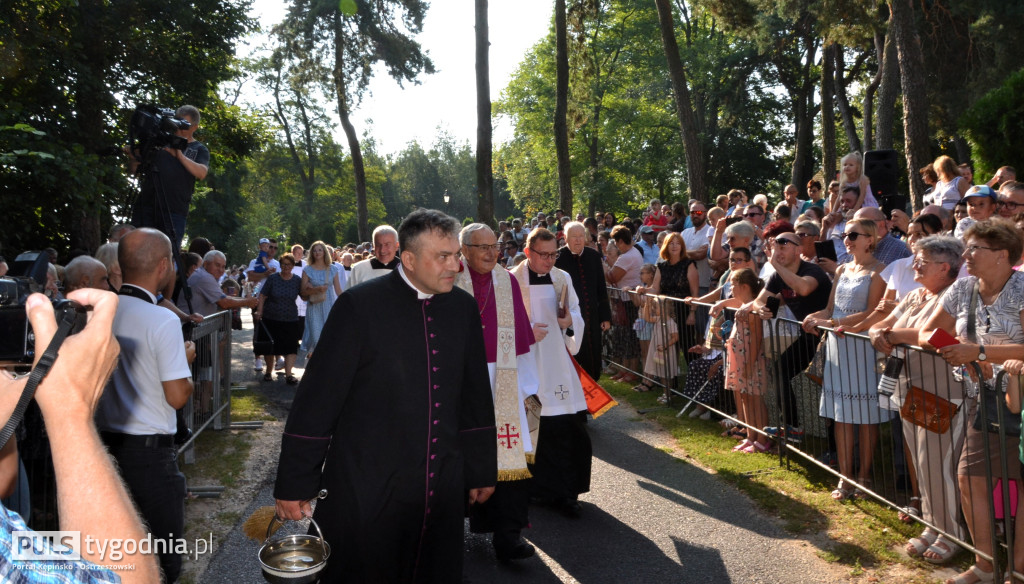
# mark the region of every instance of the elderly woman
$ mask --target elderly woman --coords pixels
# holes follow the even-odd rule
[[[891,400],[898,409],[903,406],[911,387],[919,388],[959,405],[963,400],[962,384],[955,381],[949,369],[936,354],[900,349],[897,345],[916,345],[919,340],[919,331],[934,313],[943,293],[957,278],[962,261],[964,246],[958,239],[948,236],[936,235],[918,239],[914,244],[913,268],[914,280],[921,286],[907,294],[887,317],[870,328],[869,333],[873,346],[883,354],[892,354],[904,360],[905,382],[898,384]],[[918,506],[913,505],[926,521],[961,540],[966,538],[958,518],[960,495],[953,475],[964,439],[965,408],[961,408],[951,418],[947,432],[938,433],[917,425],[911,420],[904,418],[902,424]],[[931,563],[944,563],[959,551],[959,546],[929,527],[907,543],[906,550],[910,556],[921,556]]]
[[[726,260],[729,256],[729,250],[739,247],[745,248],[751,251],[756,259],[756,254],[752,246],[756,237],[756,230],[750,222],[740,221],[726,226],[726,219],[722,219],[716,224],[715,231],[709,250],[711,260],[716,261]]]
[[[993,369],[1007,360],[1020,358],[1024,353],[1024,274],[1013,269],[1013,265],[1024,249],[1024,238],[1013,224],[1000,219],[977,222],[967,230],[964,258],[969,276],[954,282],[943,296],[936,311],[920,331],[919,344],[926,345],[931,334],[938,329],[955,332],[960,343],[941,347],[937,350],[949,364],[958,367],[974,363],[978,365],[988,382],[995,376]],[[963,512],[975,546],[984,553],[992,554],[990,501],[993,497],[987,487],[985,443],[989,446],[991,468],[994,477],[1003,478],[1000,452],[1013,453],[1018,451],[1019,437],[1007,437],[1005,444],[999,445],[998,434],[975,430],[973,423],[967,423],[965,443],[957,469]],[[968,571],[949,581],[954,583],[991,582],[993,578],[992,563],[978,554],[974,565]],[[965,380],[968,399],[966,421],[974,420],[978,409],[978,383],[971,367]],[[1007,455],[1008,479],[1016,479],[1021,472],[1017,456]],[[1017,537],[1024,537],[1024,522],[1017,522]],[[974,316],[969,316],[973,304]]]
[[[301,278],[291,272],[297,262],[291,253],[285,253],[280,258],[280,271],[267,277],[261,289],[257,308],[253,315],[255,319],[261,320],[273,339],[274,345],[274,353],[264,356],[266,370],[263,381],[271,381],[275,362],[274,355],[284,355],[286,382],[291,385],[298,384],[298,379],[291,373],[297,357],[299,340],[303,332],[298,315],[296,300],[301,290]]]
[[[643,264],[643,259],[639,251],[633,246],[632,233],[629,228],[620,225],[611,230],[605,270],[606,282],[622,291],[620,298],[611,300],[613,318],[611,332],[612,356],[618,358],[626,369],[611,378],[616,381],[631,382],[638,378],[629,371],[637,371],[639,367],[639,347],[630,325],[636,319],[635,310],[627,310],[629,294],[624,291],[634,289],[641,283],[640,269]]]
[[[835,332],[829,334],[820,408],[820,416],[834,420],[838,462],[841,474],[848,477],[858,471],[858,482],[866,487],[871,484],[871,466],[882,419],[876,391],[878,380],[873,349],[865,352],[865,345],[858,340],[843,338],[842,333],[847,326],[855,326],[868,316],[881,298],[885,284],[880,275],[883,265],[873,256],[877,235],[876,223],[871,220],[860,219],[847,222],[844,237],[846,249],[854,259],[838,267],[829,302],[825,309],[808,315],[803,322],[804,331],[814,333],[820,326],[831,327]],[[834,500],[842,500],[858,495],[843,479],[831,495]],[[854,458],[859,437],[859,470]]]

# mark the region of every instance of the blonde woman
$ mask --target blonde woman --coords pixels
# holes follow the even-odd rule
[[[317,240],[311,245],[308,255],[308,261],[302,273],[301,288],[303,296],[307,298],[307,308],[304,333],[299,354],[300,358],[308,358],[313,352],[332,306],[342,291],[342,287],[339,275],[339,265],[331,262],[329,251],[325,243]]]
[[[945,209],[952,211],[971,185],[959,174],[959,170],[954,160],[948,156],[943,155],[938,157],[932,164],[933,169],[938,177],[938,181],[935,185],[932,194],[932,204],[940,205]]]
[[[874,221],[865,219],[848,221],[843,237],[847,251],[853,256],[852,261],[841,265],[837,270],[829,302],[825,309],[811,314],[804,319],[803,327],[806,332],[815,333],[819,327],[829,327],[837,332],[829,333],[827,341],[827,359],[819,414],[834,421],[840,472],[845,476],[852,476],[855,468],[854,449],[859,436],[859,483],[866,486],[871,484],[871,464],[879,433],[878,425],[882,420],[877,394],[878,376],[875,367],[875,351],[868,343],[842,337],[843,327],[857,325],[872,312],[884,293],[885,282],[880,275],[884,265],[873,256],[878,231]],[[843,500],[856,495],[856,491],[842,480],[832,494],[834,500]]]

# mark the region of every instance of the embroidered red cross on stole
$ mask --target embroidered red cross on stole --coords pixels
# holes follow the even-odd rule
[[[514,445],[518,444],[518,440],[514,440],[521,438],[516,426],[505,423],[504,435],[499,431],[497,435],[500,445],[504,446],[508,449],[511,449]]]

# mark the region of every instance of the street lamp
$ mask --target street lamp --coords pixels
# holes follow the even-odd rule
[[[448,193],[447,189],[446,189],[443,196],[443,200],[445,204],[446,212],[447,214],[449,210],[450,195]]]

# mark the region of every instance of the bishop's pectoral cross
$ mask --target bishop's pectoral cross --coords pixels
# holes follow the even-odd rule
[[[559,384],[559,389],[554,392],[557,395],[558,399],[564,401],[566,397],[570,390],[565,389],[563,385]]]

